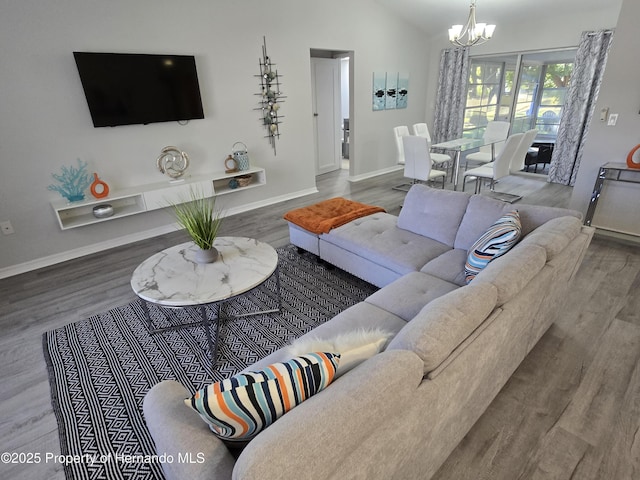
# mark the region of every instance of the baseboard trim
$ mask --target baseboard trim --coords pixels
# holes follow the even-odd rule
[[[106,250],[176,231],[176,223],[123,236],[52,255],[36,259],[16,265],[0,268],[0,279],[6,278],[35,270]],[[284,195],[274,197],[261,201],[251,203],[232,208],[225,211],[225,216],[231,216],[286,201],[317,193],[318,189],[314,187]]]
[[[623,241],[635,244],[640,244],[640,234],[623,230],[608,228],[592,224],[591,226],[596,228],[595,235],[599,236]]]
[[[348,177],[348,181],[353,183],[361,181],[375,177],[398,171],[404,169],[404,166],[400,165],[395,166],[380,170],[359,175],[351,176]]]
[[[286,201],[318,193],[318,189],[315,187],[284,195],[274,197],[264,200],[243,205],[226,210],[226,216],[230,216],[265,207],[280,203]]]
[[[0,269],[0,279],[9,277],[46,267],[113,248],[143,240],[175,231],[176,227],[172,225],[165,226],[128,235],[109,240],[40,258],[19,264]]]

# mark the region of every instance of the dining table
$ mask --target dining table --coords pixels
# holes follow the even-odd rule
[[[454,152],[453,167],[453,191],[457,190],[460,165],[460,161],[461,153],[477,149],[483,146],[491,145],[492,160],[495,159],[495,144],[504,141],[504,138],[479,138],[461,137],[458,138],[442,142],[431,144],[431,149],[436,149]]]

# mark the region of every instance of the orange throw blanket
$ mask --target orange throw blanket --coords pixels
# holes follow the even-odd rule
[[[318,234],[323,233],[327,233],[332,229],[345,224],[355,219],[376,213],[386,211],[382,208],[357,202],[340,197],[336,197],[316,204],[289,211],[284,215],[284,219],[310,232]]]

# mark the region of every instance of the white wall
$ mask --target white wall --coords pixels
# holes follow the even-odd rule
[[[638,65],[636,52],[640,49],[640,38],[637,32],[637,20],[640,16],[640,3],[636,0],[624,0],[613,39],[596,108],[597,113],[604,107],[609,107],[611,113],[619,113],[619,118],[615,127],[599,122],[599,114],[591,124],[571,200],[571,207],[586,212],[600,165],[609,162],[626,162],[626,156],[631,149],[640,142],[640,65]],[[619,232],[640,236],[640,185],[626,183],[606,182],[592,225]],[[640,173],[634,173],[635,179],[639,180]]]
[[[191,173],[204,173],[223,169],[223,161],[236,140],[245,142],[252,162],[267,169],[267,186],[223,197],[227,209],[239,209],[270,203],[314,190],[309,48],[354,51],[354,110],[351,114],[353,174],[362,177],[394,167],[395,156],[391,130],[394,125],[413,123],[425,117],[427,68],[423,55],[412,46],[428,42],[423,34],[369,0],[314,2],[310,0],[232,1],[182,0],[178,3],[153,0],[68,0],[61,2],[24,1],[3,3],[0,19],[0,157],[0,221],[11,220],[16,234],[0,237],[0,277],[170,229],[172,218],[166,211],[152,212],[61,232],[48,202],[60,197],[46,188],[53,180],[50,174],[81,159],[114,189],[161,181],[165,178],[154,168],[161,147],[174,144],[191,155]],[[206,118],[183,126],[173,123],[95,129],[92,124],[72,54],[74,50],[87,51],[194,54],[196,59]],[[282,88],[287,97],[280,112],[285,116],[275,157],[270,149],[256,111],[257,78],[263,34],[267,40],[268,51],[282,76]],[[371,106],[371,74],[375,71],[410,71],[409,109],[373,113]]]

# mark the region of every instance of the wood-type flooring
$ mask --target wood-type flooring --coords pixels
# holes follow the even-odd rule
[[[596,235],[558,319],[530,353],[487,410],[436,474],[436,480],[521,480],[546,479],[573,480],[640,480],[640,294],[640,250],[637,245]],[[187,239],[180,231],[0,280],[0,451],[18,453],[23,461],[40,456],[39,463],[0,463],[0,479],[64,479],[62,465],[46,456],[60,453],[57,426],[50,402],[50,390],[43,356],[42,333],[136,299],[129,285],[131,273],[140,262],[157,251]],[[278,247],[288,244],[288,229],[281,215],[290,209],[339,195],[380,206],[397,215],[405,194],[390,187],[403,182],[401,171],[354,183],[347,182],[345,170],[318,176],[319,193],[226,218],[221,234],[254,237]],[[518,175],[499,182],[497,190],[523,195],[521,202],[566,207],[572,189],[547,183],[542,176]]]

